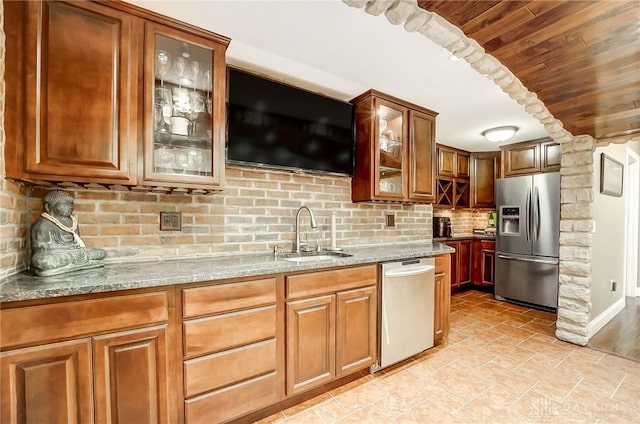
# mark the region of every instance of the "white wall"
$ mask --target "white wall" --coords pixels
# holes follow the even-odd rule
[[[600,194],[600,166],[601,154],[604,153],[622,163],[626,163],[626,146],[618,144],[595,148],[594,157],[594,193],[593,216],[596,226],[592,244],[592,271],[591,320],[595,319],[608,308],[624,296],[623,282],[624,280],[625,206],[624,196],[618,197]],[[617,288],[616,292],[611,292],[611,280],[617,281]]]

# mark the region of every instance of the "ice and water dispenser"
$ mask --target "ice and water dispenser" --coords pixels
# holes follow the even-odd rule
[[[520,235],[520,223],[521,219],[519,206],[500,206],[500,215],[499,230],[501,235]]]

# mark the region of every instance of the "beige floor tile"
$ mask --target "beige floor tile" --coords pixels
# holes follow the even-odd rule
[[[534,422],[527,417],[520,414],[512,408],[506,408],[496,402],[492,399],[483,395],[471,401],[453,415],[462,422],[473,423],[525,423]]]
[[[535,318],[512,309],[506,311],[499,314],[499,316],[505,320],[505,322],[513,322],[521,324],[519,325],[525,324],[532,321]]]
[[[447,369],[443,368],[432,374],[430,382],[436,384],[450,394],[464,402],[468,402],[490,387],[491,383],[462,371],[454,369]]]
[[[613,400],[623,402],[631,406],[635,407],[640,408],[640,387],[627,383],[625,379],[619,387],[613,396]]]
[[[462,334],[467,335],[483,342],[488,343],[493,341],[501,337],[501,334],[483,327],[484,326],[474,324],[461,329],[460,331]]]
[[[305,411],[297,414],[289,418],[285,421],[288,424],[325,424],[322,418],[312,409],[308,409]]]
[[[407,412],[420,403],[421,402],[415,402],[415,400],[399,398],[387,393],[386,392],[385,396],[378,400],[373,404],[379,413],[388,418],[393,419]]]
[[[536,354],[533,352],[510,343],[506,342],[501,338],[486,346],[484,349],[497,355],[496,357],[492,362],[497,365],[505,368],[514,369],[533,357]]]
[[[537,335],[524,341],[518,345],[519,347],[539,353],[540,353],[556,364],[565,359],[573,352],[571,349],[553,343],[553,339],[547,339]]]
[[[379,386],[379,380],[375,380],[354,388],[348,391],[333,395],[335,399],[344,409],[350,413],[369,405],[384,396],[384,393]],[[387,377],[394,380],[397,374]]]
[[[334,423],[344,418],[350,414],[344,407],[342,407],[338,401],[332,398],[318,405],[313,408],[318,416],[320,416],[325,423]]]
[[[562,362],[557,368],[576,373],[585,378],[579,384],[584,388],[600,394],[606,397],[611,397],[625,377],[626,373],[611,367],[602,366],[600,363],[596,364],[590,363],[579,363],[574,359],[570,359]]]
[[[610,399],[597,393],[590,391],[585,388],[579,386],[569,395],[564,403],[566,409],[590,415],[606,422],[615,424],[630,423],[636,423],[640,422],[640,410],[619,401]]]
[[[432,401],[428,400],[397,417],[394,421],[395,423],[410,424],[441,423],[453,423],[459,421],[444,408]]]
[[[509,369],[500,367],[496,365],[488,365],[473,372],[470,376],[475,379],[484,381],[490,384],[503,388],[517,396],[521,396],[533,387],[537,382],[537,380],[526,375]]]
[[[507,390],[498,386],[493,385],[488,389],[482,393],[482,395],[491,399],[500,405],[505,406],[510,406],[520,398]]]
[[[505,336],[510,336],[515,339],[519,339],[521,342],[535,335],[535,333],[529,330],[522,328],[521,324],[519,325],[511,325],[507,323],[503,322],[497,326],[491,328],[492,331],[496,331]]]
[[[439,391],[438,387],[429,381],[421,378],[410,369],[406,371],[387,378],[376,381],[376,384],[379,389],[391,395],[397,399],[401,400],[412,406],[418,404]]]
[[[328,393],[324,393],[301,403],[288,408],[283,411],[286,416],[290,417],[300,413],[301,412],[311,408],[327,400],[331,399],[331,395]]]
[[[444,390],[442,390],[427,400],[429,402],[438,405],[438,407],[442,408],[451,414],[463,407],[468,401],[461,398],[453,395]]]
[[[343,419],[338,422],[344,424],[360,424],[364,423],[377,424],[389,424],[393,422],[386,417],[379,413],[376,408],[372,406],[368,406]]]
[[[519,399],[512,407],[513,410],[526,417],[532,422],[541,423],[562,423],[566,422],[591,423],[595,422],[595,418],[578,411],[573,411],[566,409],[562,403],[555,401],[544,394],[536,390],[532,390]]]
[[[612,368],[617,370],[621,370],[629,374],[640,376],[640,363],[636,362],[623,358],[608,354],[604,354],[600,361],[598,363],[603,366]]]
[[[275,424],[283,422],[288,417],[281,411],[279,412],[271,415],[255,422],[255,424]]]

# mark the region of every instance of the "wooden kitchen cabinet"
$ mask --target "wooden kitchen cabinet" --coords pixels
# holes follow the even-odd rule
[[[144,73],[145,77],[144,98],[145,131],[144,144],[144,167],[141,185],[180,187],[196,187],[206,189],[222,189],[224,181],[225,153],[225,109],[226,75],[225,53],[227,45],[224,39],[207,37],[151,22],[146,22],[144,41]],[[185,59],[181,53],[187,49],[190,59]]]
[[[336,327],[336,377],[342,377],[362,368],[363,364],[372,364],[376,358],[376,326],[377,292],[374,286],[364,288],[338,292],[336,296],[337,318]]]
[[[435,274],[434,281],[435,285],[434,320],[434,343],[438,343],[448,336],[450,326],[449,321],[451,297],[450,266],[450,254],[435,257]]]
[[[45,180],[118,184],[136,184],[136,175],[139,100],[138,102],[138,63],[141,53],[141,37],[142,21],[127,13],[93,2],[10,2],[5,2],[5,28],[8,37],[6,62],[7,100],[7,177],[30,181]]]
[[[96,423],[126,422],[147,423],[170,423],[168,411],[160,406],[168,404],[167,356],[166,325],[156,327],[94,337],[93,342],[93,356],[95,411]]]
[[[451,289],[458,289],[472,281],[472,246],[473,240],[469,239],[468,240],[448,241],[445,244],[456,249],[455,253],[451,255],[451,265],[450,270],[451,280]]]
[[[170,329],[168,313],[172,297],[170,290],[103,297],[91,297],[55,303],[0,309],[1,340],[0,369],[2,380],[0,388],[2,422],[52,423],[87,422],[103,423],[130,420],[137,422],[169,423],[176,421],[177,413],[168,382]]]
[[[473,268],[474,272],[473,279],[473,284],[481,286],[493,286],[495,281],[495,240],[474,240],[473,245]]]
[[[470,153],[444,145],[438,144],[437,149],[438,164],[436,182],[436,196],[434,206],[450,208],[469,208],[471,204],[470,163]]]
[[[6,69],[7,92],[6,96],[7,176],[21,181],[139,186],[146,188],[220,190],[224,184],[225,96],[226,89],[225,52],[229,39],[144,10],[123,2],[55,1],[10,2],[5,2],[5,29],[7,36]],[[182,43],[194,51],[192,58],[176,76]],[[166,53],[166,73],[157,67],[159,49]],[[171,117],[189,125],[178,131]]]
[[[512,144],[501,147],[502,175],[503,177],[522,175],[543,172],[550,172],[559,170],[561,163],[561,145],[548,138],[539,140],[535,140],[521,143]]]
[[[287,395],[291,396],[321,385],[374,364],[377,358],[376,350],[377,342],[377,265],[375,265],[286,276],[287,356]]]
[[[352,198],[353,202],[364,201],[389,201],[393,202],[430,203],[435,199],[435,120],[437,113],[374,90],[370,90],[351,100],[355,107],[356,137],[356,159],[352,184]]]
[[[215,423],[231,420],[277,402],[284,397],[284,318],[278,298],[277,277],[209,284],[182,289],[183,328],[184,414],[186,423]]]
[[[1,399],[0,418],[3,423],[25,423],[29,424],[42,423],[93,423],[91,368],[91,340],[87,338],[60,343],[54,343],[0,353],[0,377]]]
[[[471,208],[488,208],[495,209],[496,205],[496,182],[499,177],[500,167],[500,152],[480,152],[476,153],[471,153]]]
[[[336,330],[335,326],[336,312],[336,298],[333,294],[299,301],[287,302],[287,394],[291,395],[299,393],[333,380],[336,376],[335,362],[336,352]]]

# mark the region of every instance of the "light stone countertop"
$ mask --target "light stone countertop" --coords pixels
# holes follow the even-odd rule
[[[415,258],[435,256],[455,252],[452,248],[435,241],[431,243],[413,243],[389,244],[346,248],[343,252],[354,256],[307,262],[293,262],[275,257],[271,254],[227,256],[194,259],[114,264],[108,264],[101,268],[90,269],[48,277],[37,277],[25,272],[12,276],[0,281],[0,302],[8,302],[59,297],[64,296],[115,291],[236,278],[314,270]]]

